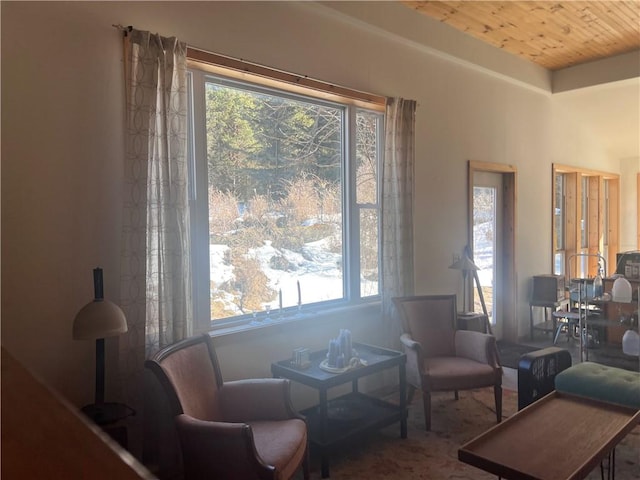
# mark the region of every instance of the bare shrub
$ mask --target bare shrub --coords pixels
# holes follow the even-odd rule
[[[342,238],[340,234],[339,235],[340,230],[338,230],[338,232],[330,237],[327,245],[330,252],[335,254],[342,253]]]
[[[363,210],[360,219],[360,245],[361,271],[364,277],[374,281],[378,276],[378,232],[377,211],[373,210]]]
[[[277,234],[274,238],[273,244],[274,248],[291,250],[295,252],[300,252],[305,242],[305,232],[308,227],[303,227],[289,226],[284,228],[277,230]]]
[[[493,228],[488,228],[485,233],[486,240],[490,243],[494,243],[493,242],[494,235]]]
[[[273,300],[275,293],[268,285],[268,277],[261,271],[261,266],[258,260],[243,254],[234,256],[233,262],[235,278],[230,284],[231,289],[236,295],[239,309],[244,313],[260,310],[263,303]]]
[[[359,203],[368,203],[373,204],[377,203],[377,185],[376,166],[375,161],[362,161],[358,164],[356,177],[357,187],[357,199]]]
[[[231,192],[223,192],[211,189],[209,193],[209,208],[210,216],[209,227],[210,235],[222,234],[230,231],[235,228],[235,221],[239,218],[238,209],[238,200]]]
[[[339,185],[325,180],[320,180],[317,187],[319,200],[320,211],[323,219],[327,216],[333,217],[341,213],[341,189]]]
[[[377,203],[377,174],[379,153],[378,130],[378,125],[380,118],[378,115],[370,112],[359,112],[356,116],[356,163],[357,167],[356,172],[356,194],[358,203],[365,204],[373,204]]]
[[[216,292],[210,299],[211,319],[224,318],[235,315],[237,313],[233,310],[231,310],[225,305],[228,305],[224,302],[225,292]],[[210,291],[215,292],[216,286],[215,282],[210,281]]]
[[[280,201],[283,212],[297,224],[305,220],[316,217],[318,213],[318,195],[317,186],[318,178],[304,173],[302,176],[286,182],[285,187],[286,196]]]
[[[268,221],[270,209],[269,202],[266,196],[260,195],[255,195],[249,202],[248,206],[247,217],[254,222],[258,223],[263,224]]]
[[[230,247],[230,250],[236,251],[245,252],[252,248],[258,248],[264,244],[265,234],[264,229],[258,224],[250,226],[245,226],[237,231],[233,236],[227,238],[227,243]]]
[[[251,247],[256,247],[263,244],[264,240],[274,240],[275,232],[277,229],[276,224],[277,218],[272,212],[271,206],[267,197],[262,195],[256,195],[249,201],[242,231],[240,230],[241,238],[236,239],[235,244],[240,247],[245,246],[247,249]]]
[[[232,316],[236,314],[236,312],[228,309],[225,307],[225,303],[220,299],[215,297],[212,297],[210,302],[211,314],[212,319],[226,318]]]
[[[329,224],[315,224],[304,228],[302,231],[303,235],[303,243],[308,243],[317,241],[327,237],[333,235],[334,231],[334,227]]]

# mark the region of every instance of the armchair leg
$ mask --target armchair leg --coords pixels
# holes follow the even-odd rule
[[[425,426],[427,431],[431,431],[431,397],[430,392],[423,391],[423,402],[425,421]]]
[[[302,466],[303,470],[303,476],[304,480],[309,480],[310,478],[310,463],[309,456],[310,458],[309,449],[308,447],[306,453],[305,451],[305,456],[303,460]]]
[[[495,405],[496,411],[497,423],[500,423],[502,419],[502,390],[501,385],[495,385],[494,388]]]
[[[455,390],[454,393],[454,397],[456,401],[459,400],[459,394],[458,390]]]

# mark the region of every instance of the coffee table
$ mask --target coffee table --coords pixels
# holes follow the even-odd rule
[[[509,480],[579,480],[585,478],[640,421],[640,410],[554,391],[462,446],[458,451],[459,460]]]
[[[322,478],[329,477],[329,454],[346,447],[371,432],[396,422],[400,422],[400,437],[406,439],[407,433],[406,381],[405,371],[406,357],[404,353],[375,346],[354,342],[353,347],[359,356],[367,364],[339,373],[332,373],[321,369],[320,364],[326,357],[327,349],[310,354],[310,366],[304,370],[292,364],[291,359],[283,360],[272,364],[271,370],[274,377],[287,378],[318,390],[319,394],[319,404],[301,412],[307,419],[310,443],[313,448],[317,448],[321,454],[321,466]],[[358,379],[389,368],[397,368],[399,376],[399,400],[397,404],[389,402],[358,392]],[[353,383],[350,393],[328,400],[327,390],[349,382]]]

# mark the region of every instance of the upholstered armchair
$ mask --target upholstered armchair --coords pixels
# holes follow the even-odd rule
[[[393,301],[399,313],[402,323],[401,341],[407,357],[408,402],[411,403],[416,389],[422,390],[426,429],[431,430],[431,392],[442,391],[454,391],[456,401],[458,397],[458,391],[493,386],[494,392],[497,422],[501,422],[502,412],[502,370],[499,364],[495,338],[491,335],[473,331],[456,330],[457,310],[456,295],[423,295],[425,296],[395,297]]]
[[[305,480],[309,478],[307,427],[303,418],[296,414],[291,405],[289,380],[267,378],[224,382],[221,373],[216,354],[209,335],[205,334],[181,341],[162,350],[144,363],[157,377],[167,396],[171,411],[174,416],[180,442],[185,480],[216,479],[260,479],[283,480],[292,478],[301,466]]]

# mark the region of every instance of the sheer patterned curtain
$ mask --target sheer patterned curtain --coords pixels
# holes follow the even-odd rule
[[[415,121],[416,101],[399,98],[391,98],[387,101],[385,131],[385,151],[382,175],[382,307],[388,346],[400,349],[399,337],[401,333],[400,322],[392,302],[392,297],[414,295],[413,244],[413,206],[415,143]]]
[[[192,320],[191,291],[191,249],[188,192],[187,140],[187,95],[186,44],[177,40],[133,29],[125,36],[126,119],[125,146],[121,304],[127,318],[129,330],[120,340],[121,373],[124,377],[125,398],[135,408],[142,408],[144,360],[160,348],[188,336]]]

